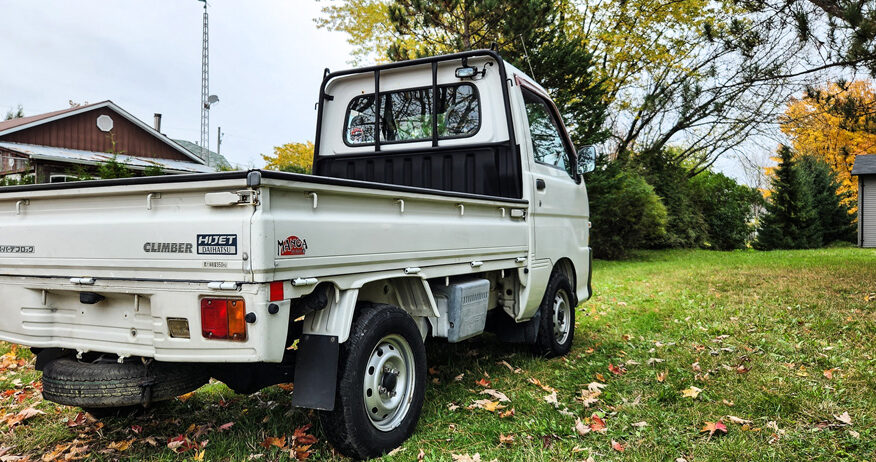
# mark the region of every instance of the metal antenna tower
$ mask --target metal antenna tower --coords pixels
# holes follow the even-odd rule
[[[201,94],[200,139],[201,157],[207,161],[208,167],[210,163],[209,154],[209,112],[210,104],[209,97],[209,41],[207,0],[197,0],[204,2],[203,25],[202,62]]]

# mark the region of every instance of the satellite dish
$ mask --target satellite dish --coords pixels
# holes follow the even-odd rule
[[[210,95],[207,100],[208,104],[212,104],[220,102],[219,101],[219,97],[216,95]]]

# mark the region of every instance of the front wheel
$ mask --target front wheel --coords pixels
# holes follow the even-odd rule
[[[355,458],[369,458],[382,455],[400,445],[413,433],[423,405],[426,375],[426,363],[425,350],[420,332],[413,320],[406,312],[394,306],[363,304],[353,324],[349,340],[341,345],[338,387],[334,411],[320,411],[320,420],[332,445],[343,454]]]
[[[567,354],[571,348],[574,336],[576,299],[575,294],[568,279],[563,273],[557,271],[552,274],[547,286],[540,310],[539,326],[535,349],[538,354],[548,357],[562,356]]]

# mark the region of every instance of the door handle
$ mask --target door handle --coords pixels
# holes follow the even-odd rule
[[[546,184],[544,180],[540,178],[536,180],[536,189],[540,191],[545,189],[546,188]]]

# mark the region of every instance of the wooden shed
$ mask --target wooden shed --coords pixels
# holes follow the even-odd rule
[[[214,171],[203,160],[153,127],[141,121],[109,100],[98,103],[74,107],[58,111],[4,121],[0,121],[0,177],[7,176],[17,177],[30,176],[38,183],[65,181],[75,172],[79,173],[93,171],[96,166],[113,158],[127,167],[137,175],[151,168],[166,173],[188,173]]]
[[[876,248],[876,154],[868,155],[857,155],[851,174],[858,177],[858,240],[859,246],[863,247]]]

